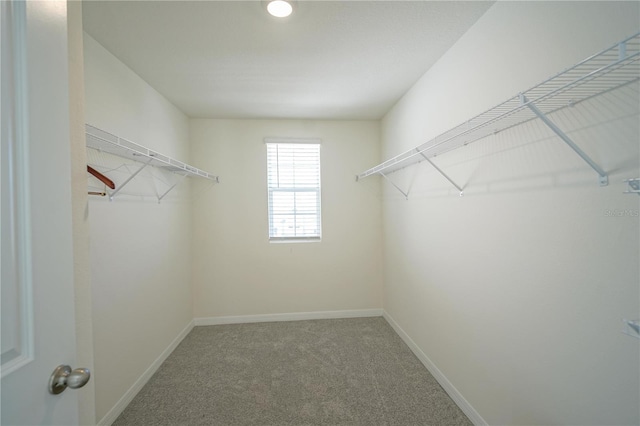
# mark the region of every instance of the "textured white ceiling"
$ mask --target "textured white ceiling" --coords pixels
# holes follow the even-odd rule
[[[302,118],[325,119],[377,119],[383,116],[393,105],[490,6],[492,2],[378,1],[297,1],[293,16],[281,19],[268,16],[261,1],[86,1],[83,5],[83,29],[190,117],[213,118]]]

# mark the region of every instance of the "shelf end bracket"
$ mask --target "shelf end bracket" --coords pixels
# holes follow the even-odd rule
[[[541,111],[533,103],[528,100],[524,94],[520,94],[520,100],[522,105],[526,105],[538,118],[558,136],[586,162],[590,165],[589,166],[597,172],[599,176],[599,182],[601,186],[608,186],[608,177],[605,171],[596,163],[559,128]]]

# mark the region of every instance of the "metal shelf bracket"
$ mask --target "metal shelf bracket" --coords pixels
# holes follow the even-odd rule
[[[618,43],[618,60],[623,60],[627,58],[627,51],[626,53],[627,42],[625,41],[621,41],[623,42]]]
[[[640,320],[628,320],[624,319],[623,322],[625,326],[622,332],[630,336],[640,339]]]
[[[586,162],[598,173],[600,186],[604,186],[608,185],[608,177],[605,171],[596,163],[579,147],[558,127],[541,111],[539,110],[537,106],[530,102],[524,94],[520,94],[520,100],[522,105],[526,106],[548,127],[557,135]]]
[[[180,179],[176,182],[170,187],[161,195],[158,198],[158,203],[160,203],[163,198],[172,190],[179,184],[187,177],[186,173],[185,175],[182,175],[181,179]]]
[[[438,167],[423,153],[418,149],[415,150],[432,166],[458,190],[460,196],[463,196],[463,189],[459,186],[445,173]]]
[[[403,191],[403,190],[382,172],[379,172],[380,175],[384,178],[394,187],[405,196],[405,199],[408,200],[408,192]]]
[[[628,179],[624,181],[627,185],[627,190],[623,192],[625,193],[635,193],[639,195],[640,195],[640,178],[635,178],[631,179]]]
[[[149,158],[149,160],[144,163],[130,176],[113,192],[109,195],[109,200],[112,201],[117,194],[119,192],[136,176],[153,160],[153,158]]]

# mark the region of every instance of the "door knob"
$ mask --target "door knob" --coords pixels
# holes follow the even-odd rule
[[[66,365],[59,365],[52,374],[49,381],[49,392],[54,395],[63,392],[68,387],[75,389],[83,387],[90,379],[91,375],[89,369],[83,368],[79,368],[72,370],[70,366]]]

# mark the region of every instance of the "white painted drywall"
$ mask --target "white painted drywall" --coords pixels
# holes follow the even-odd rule
[[[192,252],[194,292],[194,312],[196,318],[381,308],[382,303],[381,208],[378,182],[355,183],[355,174],[379,160],[379,123],[374,121],[250,120],[220,120],[194,119],[190,121],[191,157],[194,165],[221,175],[221,184],[211,187],[201,183],[194,185]],[[265,137],[321,138],[322,208],[322,241],[306,243],[269,243],[268,234]]]
[[[103,198],[90,198],[89,205],[91,271],[95,357],[96,419],[102,419],[192,320],[192,296],[190,280],[190,233],[191,211],[188,186],[181,186],[172,198],[159,204],[151,199],[124,196],[109,202]],[[86,122],[183,161],[188,161],[188,118],[163,97],[85,33],[84,47]]]
[[[639,176],[639,142],[638,89],[635,85],[556,114],[552,118],[610,174],[610,186],[599,187],[596,173],[539,122],[525,125],[436,158],[435,162],[466,190],[461,199],[452,185],[423,163],[392,175],[399,184],[412,188],[408,201],[387,183],[383,186],[384,248],[385,270],[384,309],[488,424],[639,424],[639,341],[621,333],[623,318],[639,318],[639,203],[637,195],[623,195],[623,179]],[[590,55],[640,30],[639,3],[555,2],[498,2],[433,66],[382,120],[383,159],[422,143]]]

